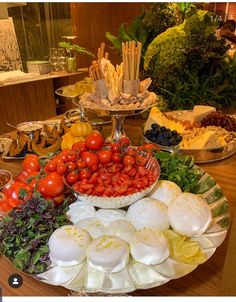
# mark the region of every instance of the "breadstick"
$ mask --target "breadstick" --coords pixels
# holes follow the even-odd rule
[[[138,80],[139,76],[139,72],[140,64],[141,55],[142,43],[138,42],[137,44],[138,52],[138,63],[136,73],[136,77]]]
[[[105,43],[103,41],[100,46],[101,52],[101,58],[105,57],[104,56]]]

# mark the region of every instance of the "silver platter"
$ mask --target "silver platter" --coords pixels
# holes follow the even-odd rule
[[[180,148],[176,146],[172,147],[168,147],[157,144],[147,139],[143,132],[143,138],[144,142],[148,143],[152,143],[160,147],[161,150],[166,151],[172,153],[177,153],[194,156],[194,162],[197,164],[207,163],[219,161],[227,158],[235,154],[236,152],[236,142],[235,140],[222,147],[207,149],[180,149]],[[176,119],[180,120],[184,120],[185,114],[191,112],[191,110],[177,110],[175,111],[165,112],[165,114],[173,117]],[[231,115],[232,117],[236,117],[236,115]]]
[[[76,266],[68,267],[64,267],[56,266],[52,267],[47,271],[34,277],[38,280],[56,286],[62,286],[70,290],[77,292],[84,292],[88,295],[98,292],[108,294],[124,294],[139,289],[146,289],[159,286],[166,283],[171,280],[183,277],[197,268],[197,265],[183,263],[175,260],[170,257],[163,262],[157,265],[145,265],[135,261],[131,257],[127,267],[123,271],[116,273],[102,273],[90,267],[85,261]],[[222,190],[212,177],[199,167],[193,165],[192,169],[196,169],[201,173],[201,177],[199,181],[200,186],[197,193],[202,195],[205,201],[209,206],[212,212],[213,220],[211,225],[205,233],[194,239],[198,241],[206,254],[208,259],[213,255],[217,247],[222,243],[226,236],[230,223],[230,215],[228,202]]]
[[[206,163],[215,162],[229,157],[236,153],[236,141],[233,141],[229,143],[223,147],[218,148],[206,149],[181,149],[177,147],[168,147],[157,144],[147,139],[143,133],[143,139],[145,143],[151,143],[157,145],[163,151],[165,151],[171,153],[176,153],[194,156],[194,162],[199,164],[204,163]]]

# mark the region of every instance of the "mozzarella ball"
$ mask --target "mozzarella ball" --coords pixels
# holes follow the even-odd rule
[[[174,230],[176,232],[182,235],[190,237],[194,236],[198,236],[205,232],[211,224],[212,220],[212,214],[210,209],[206,202],[198,195],[190,193],[182,193],[174,199],[170,204],[168,208],[168,213],[170,221],[171,226]]]
[[[159,181],[158,181],[153,190],[149,193],[149,197],[156,199],[164,203],[168,206],[173,199],[178,196],[182,192],[179,186],[177,185],[173,182],[165,180],[161,180]]]
[[[167,206],[161,202],[156,200],[152,198],[143,198],[130,206],[127,212],[127,220],[129,220],[134,226],[137,230],[139,230],[145,228],[145,227],[150,228],[156,228],[161,231],[167,230],[169,227],[169,222]]]
[[[158,264],[164,261],[169,255],[168,242],[166,238],[163,233],[156,229],[146,228],[139,231],[134,234],[131,241],[130,246],[130,252],[133,258],[137,261],[147,265],[153,265]]]
[[[75,224],[79,222],[79,221],[90,217],[94,217],[96,212],[95,208],[86,202],[82,202],[80,201],[74,203],[69,206],[69,210],[67,213],[67,215],[72,223]]]
[[[82,262],[86,257],[86,252],[91,240],[89,234],[85,231],[75,226],[67,225],[69,226],[64,226],[54,231],[51,236],[49,240],[49,248],[50,252],[49,255],[52,262],[60,266],[73,266],[78,264]]]
[[[100,220],[95,217],[89,217],[91,218],[84,219],[79,221],[79,222],[75,225],[82,229],[86,230],[90,235],[93,239],[103,236],[106,232],[106,226]]]
[[[129,248],[127,244],[122,240],[116,237],[108,236],[103,236],[91,242],[88,248],[87,253],[87,260],[90,266],[99,271],[105,272],[112,273],[118,272],[122,270],[127,266],[129,259]]]
[[[132,224],[129,221],[125,220],[117,220],[113,222],[112,222],[107,230],[107,232],[106,234],[111,236],[115,236],[123,240],[128,243],[130,242],[133,235],[136,231],[136,230]]]
[[[96,213],[96,217],[100,220],[106,225],[108,225],[112,222],[119,219],[126,219],[126,211],[122,210],[103,209],[98,209]]]

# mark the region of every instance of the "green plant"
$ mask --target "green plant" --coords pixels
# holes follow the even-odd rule
[[[177,6],[175,3],[152,3],[147,10],[142,10],[141,14],[134,19],[129,27],[125,23],[121,24],[118,30],[118,35],[117,37],[109,32],[106,32],[106,37],[112,44],[115,49],[121,54],[121,46],[122,42],[126,42],[132,40],[138,41],[142,43],[142,51],[141,70],[143,65],[143,59],[149,44],[156,36],[170,27],[180,23],[182,20],[179,18]]]
[[[80,54],[86,54],[86,55],[94,57],[94,54],[90,52],[85,48],[75,44],[71,44],[70,42],[59,42],[58,45],[60,47],[65,48],[68,52],[73,51],[74,51]]]
[[[143,45],[142,51],[142,55],[146,54],[145,53],[145,50],[147,46],[148,31],[146,29],[142,21],[144,14],[142,11],[141,15],[137,16],[132,22],[130,26],[127,29],[125,23],[121,24],[118,30],[118,35],[117,37],[113,35],[109,32],[106,32],[106,38],[112,43],[113,47],[117,49],[118,53],[120,53],[121,55],[122,42],[127,42],[133,40],[141,42]]]
[[[209,12],[195,9],[191,7],[191,15],[188,10],[185,21],[178,26],[170,28],[163,33],[157,36],[149,46],[145,55],[144,66],[147,75],[153,77],[153,90],[163,95],[169,102],[169,109],[190,109],[196,104],[209,104],[218,107],[231,104],[235,98],[236,90],[235,82],[236,64],[234,59],[225,57],[228,49],[223,39],[217,39],[214,34],[214,30],[216,26],[216,21]]]

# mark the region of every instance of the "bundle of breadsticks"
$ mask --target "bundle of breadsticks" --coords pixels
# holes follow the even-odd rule
[[[91,66],[89,68],[89,74],[94,83],[95,89],[95,94],[86,94],[81,97],[81,102],[84,106],[99,109],[117,109],[121,110],[134,109],[143,109],[156,103],[156,94],[147,90],[151,83],[150,78],[140,82],[139,79],[139,73],[141,54],[142,45],[140,42],[130,41],[131,42],[122,43],[122,56],[123,60],[121,64],[114,66],[108,58],[109,56],[108,52],[105,52],[105,43],[101,43],[97,53],[97,60],[93,61]],[[132,86],[136,86],[137,89],[132,89]]]

